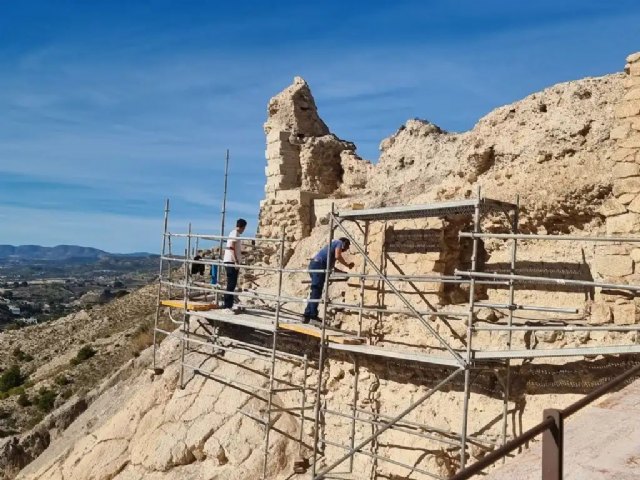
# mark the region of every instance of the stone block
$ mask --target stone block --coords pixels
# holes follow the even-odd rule
[[[623,205],[627,205],[632,202],[635,198],[636,194],[631,193],[629,194],[624,194],[617,198],[618,201]]]
[[[612,322],[612,314],[611,307],[605,302],[594,302],[591,306],[590,311],[590,315],[588,321],[588,323],[592,325],[607,324]]]
[[[267,166],[265,168],[265,176],[269,177],[275,175],[280,175],[285,173],[287,168],[280,164],[273,162],[269,162]]]
[[[626,304],[615,305],[612,307],[613,319],[614,323],[618,325],[631,325],[636,323],[636,307],[634,303],[624,303]]]
[[[633,193],[635,194],[640,193],[640,177],[629,177],[620,180],[614,183],[613,188],[613,192],[616,197],[618,197],[624,194]]]
[[[612,174],[616,178],[625,178],[634,176],[638,176],[640,173],[640,165],[634,162],[619,162],[614,166]]]
[[[629,66],[629,75],[634,76],[640,76],[640,63],[636,62],[635,63],[631,63]]]
[[[606,219],[606,230],[608,235],[612,235],[622,233],[631,233],[640,231],[640,215],[633,213],[628,213],[611,217]]]
[[[634,262],[629,256],[621,255],[605,255],[596,257],[595,262],[595,267],[598,273],[604,276],[621,277],[633,274]]]
[[[618,215],[626,213],[627,209],[616,199],[611,198],[604,201],[600,209],[600,213],[607,217]]]
[[[610,138],[618,140],[626,138],[630,130],[631,126],[630,122],[623,122],[622,124],[617,126],[612,129],[610,134]]]
[[[562,332],[556,331],[535,331],[535,337],[540,341],[546,343],[553,343],[563,337]]]
[[[628,245],[624,244],[618,244],[606,243],[608,244],[597,245],[595,248],[596,255],[629,255],[632,248]]]
[[[266,136],[266,140],[267,144],[277,142],[288,142],[289,137],[291,133],[287,131],[278,130],[274,129],[268,132]]]
[[[637,195],[634,199],[627,207],[628,210],[635,213],[640,213],[640,195]]]
[[[616,106],[615,111],[615,116],[618,118],[626,118],[635,116],[640,114],[640,102],[634,101],[623,101]]]
[[[631,259],[635,262],[640,262],[640,248],[635,248],[631,251],[630,255]]]
[[[275,142],[267,145],[265,152],[266,159],[282,159],[283,163],[299,164],[299,150],[298,148],[287,143],[281,142]]]
[[[640,149],[640,133],[634,132],[634,133],[621,143],[622,148],[636,149]]]
[[[633,149],[617,148],[613,153],[611,158],[614,162],[629,161],[633,161],[636,151]]]

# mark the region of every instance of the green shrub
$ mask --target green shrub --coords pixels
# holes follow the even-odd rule
[[[23,352],[20,347],[16,347],[13,351],[12,353],[15,358],[19,361],[21,361],[28,362],[33,360],[33,357],[27,353]]]
[[[0,392],[7,392],[13,388],[18,387],[24,383],[26,379],[22,374],[18,365],[12,365],[9,369],[4,372],[0,377]]]
[[[29,406],[32,404],[29,398],[26,394],[27,393],[21,393],[17,400],[18,405],[24,408]]]
[[[41,388],[38,393],[35,403],[38,409],[45,413],[51,411],[53,408],[56,397],[56,393],[46,388]]]
[[[67,388],[61,393],[61,397],[66,400],[67,399],[68,399],[72,396],[73,392],[74,391],[70,388]]]
[[[78,352],[74,358],[69,362],[73,365],[77,365],[90,358],[94,356],[97,352],[89,345],[84,345]]]
[[[63,386],[67,385],[71,383],[71,381],[66,375],[62,374],[61,374],[57,376],[56,376],[55,380],[54,380],[57,385]]]

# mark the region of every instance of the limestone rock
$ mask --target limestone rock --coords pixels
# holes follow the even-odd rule
[[[640,88],[632,88],[627,92],[623,98],[625,100],[640,100]]]
[[[633,274],[634,264],[633,260],[630,257],[622,255],[609,255],[605,256],[598,256],[595,263],[596,269],[601,275],[605,276],[620,277]]]
[[[624,148],[636,149],[640,149],[640,133],[635,133],[628,138],[622,142],[621,146]],[[639,114],[640,112],[640,104],[639,106]]]
[[[342,178],[341,191],[348,193],[354,193],[366,187],[373,170],[373,165],[369,162],[360,158],[353,150],[343,150],[340,154],[340,162],[342,170]]]
[[[628,304],[615,305],[612,307],[613,311],[613,319],[615,324],[620,325],[631,325],[636,323],[636,308],[635,304],[631,303],[626,303]]]
[[[611,323],[612,319],[612,314],[610,306],[605,302],[593,302],[590,307],[590,314],[588,320],[589,324],[598,325]]]
[[[618,118],[626,118],[635,116],[640,114],[640,103],[635,101],[626,101],[620,103],[616,108],[615,113]]]
[[[637,195],[634,199],[627,207],[628,210],[635,213],[640,213],[640,195]]]
[[[630,203],[635,199],[637,195],[633,193],[629,193],[631,194],[624,194],[620,195],[617,199],[621,205],[627,205]]]
[[[623,178],[637,176],[640,174],[640,165],[630,162],[620,162],[616,164],[613,170],[613,176],[617,178]]]
[[[636,53],[631,54],[626,57],[626,62],[630,64],[633,63],[640,61],[640,52],[636,52]]]
[[[624,122],[624,123],[618,126],[613,128],[611,131],[610,138],[615,139],[622,139],[626,138],[626,137],[629,132],[631,128],[631,124],[628,122]]]
[[[640,177],[628,177],[614,183],[613,192],[616,197],[623,195],[623,194],[632,193],[636,194],[640,192]]]
[[[607,234],[611,235],[636,232],[640,231],[640,215],[635,213],[628,213],[617,216],[606,218],[606,226]]]
[[[605,216],[613,216],[622,214],[627,212],[627,210],[618,200],[614,199],[607,199],[602,205],[600,209],[600,213]]]
[[[271,131],[286,131],[298,138],[302,138],[310,136],[322,136],[330,133],[327,126],[318,115],[315,101],[305,80],[300,77],[295,77],[292,85],[271,99],[268,105],[268,119],[265,125],[265,131],[268,135]]]
[[[334,135],[327,135],[308,139],[301,145],[300,162],[302,171],[301,186],[302,190],[316,193],[329,194],[337,190],[342,183],[344,171],[342,167],[342,152],[346,150],[354,152],[355,147],[352,143],[342,141]]]

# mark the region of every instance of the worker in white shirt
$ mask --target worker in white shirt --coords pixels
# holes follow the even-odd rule
[[[227,280],[226,291],[233,293],[237,287],[239,269],[238,265],[242,263],[242,247],[239,237],[245,230],[248,221],[241,218],[236,221],[236,228],[230,232],[226,244],[223,261],[225,264],[226,276]],[[235,300],[235,296],[229,293],[224,295],[224,308],[232,309]]]

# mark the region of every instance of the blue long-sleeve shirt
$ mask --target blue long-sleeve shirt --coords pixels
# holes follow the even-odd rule
[[[344,247],[342,240],[335,240],[331,242],[329,249],[326,246],[316,253],[317,254],[313,257],[313,261],[321,264],[326,267],[328,258],[329,260],[329,264],[332,268],[335,263],[335,249]]]

